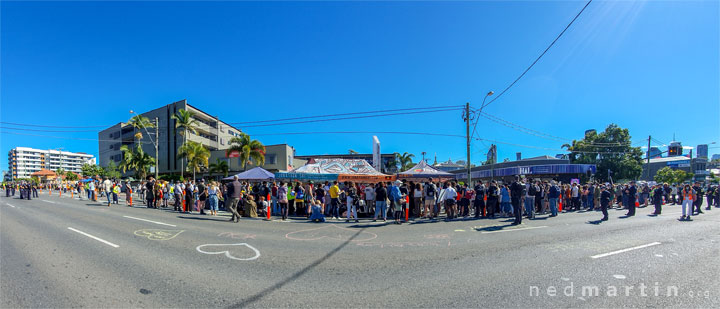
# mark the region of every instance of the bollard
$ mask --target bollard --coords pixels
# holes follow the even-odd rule
[[[184,190],[183,189],[182,205],[183,212],[187,212],[185,198],[184,199],[186,191]]]
[[[52,190],[50,188],[49,192],[49,196],[53,195],[52,194]]]
[[[559,204],[558,208],[558,212],[562,212],[562,205],[563,197],[561,194],[559,197],[558,206]]]

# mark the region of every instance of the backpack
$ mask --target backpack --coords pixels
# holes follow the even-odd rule
[[[528,191],[528,195],[531,196],[535,196],[537,192],[537,187],[534,185],[530,185]]]
[[[431,185],[426,185],[426,189],[425,189],[427,197],[433,197],[435,192],[435,191]]]

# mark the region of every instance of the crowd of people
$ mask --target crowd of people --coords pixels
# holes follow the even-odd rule
[[[332,219],[359,222],[361,216],[375,221],[391,219],[396,225],[409,220],[427,219],[436,221],[444,213],[444,219],[514,217],[513,224],[521,224],[523,218],[533,219],[537,214],[547,214],[553,218],[561,212],[586,211],[594,210],[603,212],[602,220],[608,220],[608,209],[615,207],[627,209],[626,216],[634,216],[636,207],[655,206],[653,215],[660,215],[664,204],[682,205],[682,220],[692,220],[690,216],[702,214],[703,199],[707,200],[705,211],[720,205],[720,190],[717,185],[685,184],[653,184],[631,182],[624,184],[590,182],[583,185],[576,183],[565,184],[552,180],[535,180],[528,178],[515,177],[514,181],[506,182],[492,180],[479,182],[471,187],[451,181],[440,182],[436,180],[414,181],[399,180],[390,182],[364,183],[326,181],[322,183],[295,181],[266,181],[251,183],[234,179],[226,184],[211,180],[164,181],[151,178],[133,185],[129,182],[110,179],[89,179],[66,185],[40,185],[27,182],[3,184],[7,196],[14,196],[17,189],[23,199],[38,197],[37,190],[44,188],[64,191],[75,190],[81,199],[85,196],[89,200],[106,199],[107,205],[118,204],[118,196],[124,194],[126,206],[133,206],[133,192],[149,208],[168,208],[172,205],[174,211],[205,214],[216,217],[220,208],[231,213],[231,221],[238,222],[240,217],[265,217],[269,214],[285,220],[292,216],[304,218],[317,222],[324,222]]]

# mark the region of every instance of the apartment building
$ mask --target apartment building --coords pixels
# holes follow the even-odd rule
[[[55,171],[60,168],[66,171],[70,171],[80,173],[83,164],[95,164],[96,160],[94,156],[89,154],[78,152],[78,153],[63,151],[58,149],[44,150],[25,147],[16,147],[8,152],[9,174],[12,179],[25,178],[29,178],[31,173],[46,169]]]
[[[229,139],[240,134],[240,130],[199,109],[188,104],[186,100],[181,100],[141,114],[153,121],[157,121],[159,169],[159,173],[179,173],[181,168],[181,162],[177,157],[178,150],[182,145],[183,137],[180,133],[181,129],[175,129],[175,121],[171,118],[180,110],[188,110],[194,112],[195,118],[198,122],[197,134],[189,133],[187,139],[201,144],[211,151],[227,149]],[[134,146],[135,142],[134,135],[139,132],[127,123],[121,122],[99,132],[98,136],[99,144],[99,164],[106,167],[112,160],[118,165],[122,159],[122,153],[119,148],[123,145]],[[143,137],[141,147],[145,152],[154,157],[155,153],[155,147],[151,141],[155,141],[156,128],[148,128],[147,131],[141,130]],[[134,115],[128,114],[128,119]]]

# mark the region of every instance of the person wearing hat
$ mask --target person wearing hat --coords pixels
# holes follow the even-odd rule
[[[400,190],[400,186],[403,184],[401,180],[396,180],[390,188],[389,193],[389,197],[391,204],[391,208],[394,212],[394,224],[401,224],[400,219],[402,216],[402,206],[401,201],[404,197]]]

